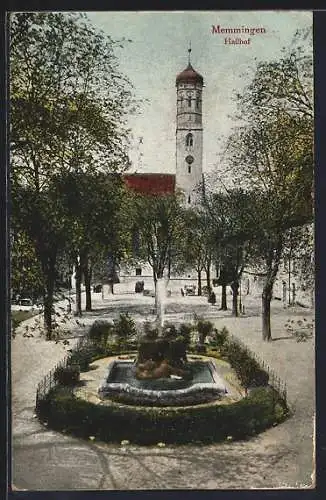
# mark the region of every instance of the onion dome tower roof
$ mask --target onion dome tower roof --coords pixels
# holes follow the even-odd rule
[[[176,84],[180,84],[178,83],[183,82],[199,83],[203,86],[203,78],[199,73],[195,71],[189,61],[187,68],[177,75],[176,80]]]

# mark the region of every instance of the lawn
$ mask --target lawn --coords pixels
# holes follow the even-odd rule
[[[12,326],[14,330],[21,322],[22,322],[38,314],[38,311],[11,311]]]

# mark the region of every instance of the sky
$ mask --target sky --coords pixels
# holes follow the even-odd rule
[[[123,48],[116,51],[119,61],[121,72],[125,74],[133,84],[136,98],[148,100],[142,104],[140,112],[129,119],[129,125],[132,131],[130,157],[132,161],[132,171],[175,173],[176,77],[188,64],[188,49],[191,42],[191,65],[204,77],[203,102],[204,151],[203,156],[203,170],[208,173],[218,168],[219,156],[223,148],[223,141],[236,123],[233,118],[235,107],[233,98],[236,92],[241,92],[253,74],[256,60],[272,61],[278,59],[281,55],[282,48],[289,45],[297,29],[308,27],[312,28],[312,11],[231,11],[115,12],[88,12],[87,14],[93,25],[108,34],[114,39],[126,38],[132,42],[127,42]],[[224,28],[264,28],[265,32],[252,35],[243,34],[239,35],[212,34],[212,25]],[[227,36],[251,40],[248,45],[224,44]]]

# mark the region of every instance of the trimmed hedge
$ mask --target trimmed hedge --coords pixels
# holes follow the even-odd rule
[[[40,419],[47,422],[50,427],[57,430],[63,430],[76,436],[87,439],[92,436],[99,440],[109,442],[121,442],[124,438],[133,443],[145,445],[155,444],[159,442],[180,444],[192,442],[212,443],[225,440],[231,436],[235,439],[242,439],[253,435],[285,419],[287,414],[287,407],[275,390],[268,388],[255,389],[249,396],[235,403],[227,405],[217,405],[212,403],[191,407],[169,407],[165,408],[149,407],[134,407],[111,402],[109,405],[97,405],[75,397],[68,389],[58,387],[51,391],[45,399],[38,404],[37,412]]]
[[[217,352],[209,354],[213,357],[223,357],[230,363],[245,388],[256,387],[242,400],[229,404],[210,403],[184,407],[169,407],[133,406],[111,401],[107,404],[95,404],[75,397],[71,385],[75,383],[74,375],[66,373],[60,375],[60,385],[50,391],[45,398],[38,400],[36,411],[40,419],[47,422],[51,428],[64,431],[83,438],[93,436],[101,441],[120,442],[126,439],[134,443],[148,445],[160,442],[180,444],[195,442],[208,443],[222,441],[228,438],[241,439],[255,435],[263,430],[284,420],[289,415],[286,403],[276,391],[267,385],[269,376],[251,356],[249,351],[237,342],[230,340],[226,329],[215,330],[212,344]],[[118,345],[99,342],[100,333],[96,332],[92,342],[71,354],[69,363],[79,366],[81,371],[89,369],[89,364],[99,358],[130,352],[136,348],[136,343],[130,340]],[[210,327],[208,321],[204,326],[205,333]],[[197,349],[192,345],[189,351]]]
[[[242,347],[240,344],[235,341],[231,341],[227,340],[221,345],[220,350],[221,355],[227,360],[235,371],[244,388],[253,387],[267,386],[269,380],[269,376],[267,372],[261,369],[259,363],[253,358],[251,356],[247,349]]]
[[[101,342],[106,343],[107,340],[110,334],[112,334],[113,330],[113,325],[111,322],[104,320],[96,320],[91,326],[88,334],[90,339],[94,341],[99,343]]]
[[[73,351],[69,357],[69,364],[78,365],[80,369],[80,371],[84,372],[89,370],[89,365],[94,361],[105,357],[114,356],[120,354],[126,354],[137,350],[137,343],[130,341],[131,342],[126,342],[123,348],[118,345],[114,343],[104,346],[94,342],[77,351]]]
[[[54,380],[60,384],[60,385],[67,386],[73,386],[75,385],[79,382],[80,378],[80,369],[79,365],[69,365],[65,367],[61,366],[57,368],[54,374]]]

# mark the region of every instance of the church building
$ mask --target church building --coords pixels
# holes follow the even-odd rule
[[[192,66],[190,60],[191,49],[189,48],[188,65],[176,78],[176,174],[134,173],[126,174],[124,178],[127,186],[142,194],[161,194],[179,191],[183,193],[185,204],[191,206],[197,205],[202,194],[203,182],[203,136],[202,113],[202,98],[204,82],[202,77]]]

